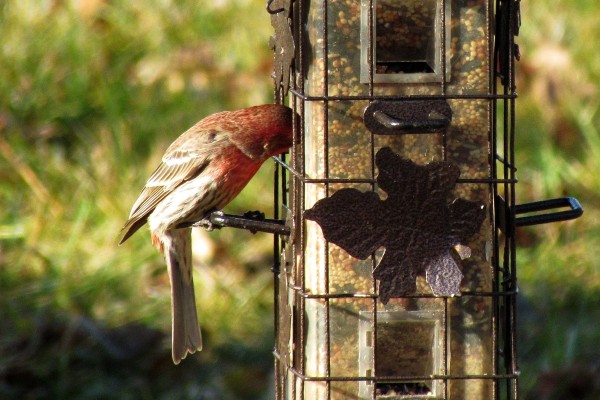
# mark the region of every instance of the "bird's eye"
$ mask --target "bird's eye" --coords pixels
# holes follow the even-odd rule
[[[211,131],[210,131],[208,135],[208,141],[210,142],[214,142],[216,138],[217,134],[217,131],[213,131],[215,130]]]

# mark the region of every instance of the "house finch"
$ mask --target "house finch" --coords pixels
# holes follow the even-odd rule
[[[191,228],[177,228],[180,224],[197,222],[215,210],[221,209],[238,195],[267,158],[286,151],[292,145],[292,110],[286,106],[270,104],[234,111],[225,111],[207,117],[196,124],[175,140],[166,151],[161,163],[148,180],[142,192],[133,206],[127,222],[121,230],[120,245],[148,221],[153,244],[165,255],[171,284],[172,308],[172,355],[174,363],[178,364],[186,355],[202,349],[202,340],[197,317],[192,276],[191,247]]]

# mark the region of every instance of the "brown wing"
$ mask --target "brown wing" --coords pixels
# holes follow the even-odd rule
[[[134,204],[130,213],[129,219],[122,229],[119,245],[126,240],[142,226],[146,223],[147,218],[157,205],[177,187],[186,181],[191,179],[201,173],[207,167],[219,147],[230,145],[229,136],[225,131],[217,129],[207,129],[202,120],[183,134],[167,149],[161,163],[148,180],[143,190]]]

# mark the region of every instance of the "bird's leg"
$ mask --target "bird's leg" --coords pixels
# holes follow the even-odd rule
[[[164,245],[163,242],[160,237],[153,232],[152,231],[151,237],[152,243],[155,248],[161,253],[163,253],[164,249]]]

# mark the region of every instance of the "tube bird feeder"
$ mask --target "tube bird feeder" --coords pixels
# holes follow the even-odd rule
[[[286,97],[297,114],[294,120],[294,146],[288,159],[280,158],[276,178],[276,207],[290,234],[277,237],[275,273],[276,291],[276,398],[290,400],[517,399],[516,312],[517,284],[515,230],[519,226],[575,218],[582,213],[576,199],[567,198],[522,205],[515,204],[516,171],[514,150],[516,93],[513,62],[520,56],[514,40],[520,25],[519,0],[270,0],[267,5],[275,31],[271,43],[275,56],[275,98],[282,103]]]

